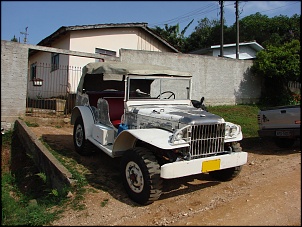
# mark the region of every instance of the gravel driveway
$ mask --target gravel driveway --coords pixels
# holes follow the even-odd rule
[[[165,180],[163,193],[159,200],[147,206],[140,206],[129,199],[122,185],[118,167],[118,162],[100,151],[91,157],[81,157],[74,151],[72,139],[72,127],[57,128],[44,126],[30,128],[38,137],[42,136],[52,148],[67,150],[70,154],[86,171],[85,175],[92,190],[88,190],[83,199],[84,210],[78,211],[71,209],[66,209],[61,218],[53,222],[54,226],[106,225],[110,226],[121,225],[149,226],[172,225],[177,226],[192,225],[236,225],[241,226],[264,225],[279,225],[301,226],[301,161],[300,140],[290,149],[281,149],[277,147],[270,141],[257,138],[247,138],[242,141],[243,150],[248,152],[248,162],[243,168],[239,176],[230,182],[221,182],[215,181],[206,174],[196,175],[177,179]]]

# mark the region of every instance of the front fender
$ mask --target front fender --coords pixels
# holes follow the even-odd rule
[[[135,141],[139,140],[143,141],[156,147],[162,149],[168,149],[166,150],[173,149],[183,147],[188,147],[189,145],[190,144],[185,144],[173,145],[169,143],[170,139],[171,138],[173,134],[172,133],[165,130],[155,128],[153,129],[135,129],[125,130],[120,133],[116,139],[114,144],[113,147],[113,152],[118,151],[124,151],[133,148],[135,145]]]
[[[76,106],[72,111],[71,119],[71,123],[73,126],[75,122],[78,117],[81,116],[83,120],[84,127],[85,133],[85,139],[86,139],[92,135],[92,127],[95,123],[95,121],[91,108],[87,106]]]

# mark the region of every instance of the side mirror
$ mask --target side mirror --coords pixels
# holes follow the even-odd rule
[[[200,100],[200,101],[195,100],[191,100],[192,104],[195,108],[201,108],[203,110],[207,111],[207,109],[203,103],[204,102],[204,98],[203,96]]]

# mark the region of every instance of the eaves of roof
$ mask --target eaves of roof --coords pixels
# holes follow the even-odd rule
[[[181,51],[179,51],[174,47],[166,41],[154,33],[151,29],[147,27],[147,23],[112,23],[108,24],[104,24],[86,25],[66,26],[63,26],[49,36],[45,38],[36,45],[43,46],[50,46],[53,41],[65,35],[69,32],[71,31],[88,30],[94,29],[111,28],[131,28],[135,27],[140,28],[147,32],[154,37],[159,40],[175,52],[179,53]]]
[[[239,43],[239,46],[249,46],[253,49],[257,51],[263,50],[264,49],[261,45],[256,42],[242,42],[244,43]],[[236,43],[231,43],[233,44],[224,44],[223,47],[231,47],[236,46]],[[220,45],[215,45],[210,47],[213,49],[221,48],[220,47]]]
[[[216,49],[220,48],[220,45],[215,45],[208,48],[199,49],[194,51],[189,52],[189,54],[204,54],[208,53],[213,52],[214,49]],[[244,43],[239,43],[239,46],[248,46],[255,50],[255,51],[259,51],[264,49],[261,45],[256,42],[242,42]],[[236,46],[236,43],[231,43],[233,44],[224,44],[223,47],[225,48],[229,47],[233,47]]]

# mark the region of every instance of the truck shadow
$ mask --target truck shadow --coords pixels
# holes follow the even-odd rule
[[[250,138],[244,138],[240,143],[243,150],[249,153],[257,154],[262,155],[280,155],[280,156],[292,154],[301,152],[300,139],[297,140],[292,147],[288,148],[280,148],[275,144],[273,139],[256,137],[252,137]]]
[[[73,160],[77,163],[73,166],[77,171],[84,175],[91,187],[108,192],[112,196],[116,199],[131,206],[138,205],[129,198],[122,184],[122,180],[119,167],[120,158],[112,158],[95,147],[93,155],[89,156],[80,156],[74,149],[72,135],[63,135],[45,134],[41,136],[43,140],[49,147],[64,157],[64,160]],[[195,175],[173,179],[167,179],[163,181],[163,189],[162,194],[159,200],[177,196],[185,194],[220,184],[220,182],[216,181],[207,174],[198,174]]]
[[[129,198],[122,184],[122,179],[120,173],[119,165],[120,159],[118,158],[113,159],[106,154],[96,148],[93,148],[94,154],[90,156],[80,156],[74,149],[72,135],[64,135],[44,134],[42,137],[43,141],[47,143],[50,148],[58,152],[58,153],[66,158],[76,161],[76,169],[85,176],[90,186],[96,189],[102,190],[107,192],[116,199],[122,202],[132,206],[137,204],[131,200]],[[159,200],[165,199],[189,193],[220,184],[220,182],[216,181],[207,174],[199,174],[195,175],[173,179],[167,179],[163,181],[163,191]],[[253,138],[246,138],[241,143],[243,150],[247,152],[262,155],[285,155],[300,152],[300,140],[296,142],[292,148],[286,149],[278,148],[273,141],[265,139],[260,139],[258,136]]]
[[[190,193],[192,192],[202,190],[219,184],[222,182],[217,181],[209,176],[208,174],[196,174],[198,175],[194,175],[173,179],[166,179],[164,180],[163,191],[161,196],[159,200],[177,196]]]

